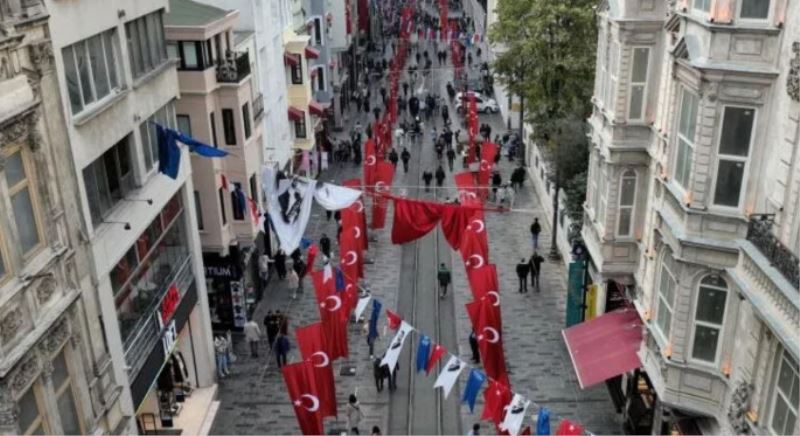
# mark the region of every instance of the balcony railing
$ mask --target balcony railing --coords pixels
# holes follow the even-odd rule
[[[248,75],[251,73],[249,55],[247,52],[241,53],[235,53],[229,52],[227,56],[218,63],[216,77],[217,75],[217,81],[223,83],[238,83]]]
[[[773,223],[772,216],[768,215],[758,215],[752,217],[749,223],[747,236],[747,240],[751,242],[769,261],[793,286],[797,290],[800,286],[800,258],[789,250],[771,231]]]
[[[260,119],[264,113],[264,98],[262,93],[260,93],[253,99],[252,103],[253,115],[253,119],[256,121],[260,120]]]

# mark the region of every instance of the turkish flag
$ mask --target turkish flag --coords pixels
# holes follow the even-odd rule
[[[487,264],[479,268],[472,268],[467,270],[468,281],[474,298],[475,300],[479,300],[491,291],[499,292],[496,265],[494,264]]]
[[[359,296],[357,285],[357,281],[353,278],[347,275],[344,275],[345,285],[345,289],[341,294],[345,308],[346,318],[349,318],[349,314],[355,309],[358,302]]]
[[[332,359],[343,357],[348,357],[347,333],[346,328],[347,314],[342,297],[336,292],[335,285],[335,280],[332,276],[325,280],[323,271],[314,271],[312,274],[312,280],[314,284],[317,298],[320,315],[325,331],[326,343],[328,356]]]
[[[360,229],[361,237],[359,238],[363,250],[368,250],[368,242],[366,212],[362,196],[347,208],[341,211],[343,227],[347,223],[354,223]],[[361,189],[361,182],[357,179],[350,179],[345,181],[341,184],[346,187],[357,189]],[[345,221],[345,215],[351,213],[355,213],[357,217],[348,216],[348,221]]]
[[[498,315],[500,306],[495,306],[493,300],[488,297],[465,305],[478,341],[479,350],[485,371],[488,376],[505,384],[509,384],[503,349],[502,328]]]
[[[479,268],[487,264],[489,260],[488,238],[486,236],[485,225],[483,231],[479,225],[474,226],[470,225],[463,233],[461,244],[459,248],[467,270],[475,268]]]
[[[584,431],[583,427],[579,424],[573,422],[568,419],[562,419],[555,433],[555,434],[559,436],[582,435]]]
[[[475,211],[473,208],[456,205],[448,205],[442,205],[441,229],[446,239],[453,249],[457,249],[460,245],[463,232],[469,224],[471,218]]]
[[[513,395],[509,387],[495,380],[489,379],[489,386],[483,391],[484,405],[481,416],[481,420],[489,420],[493,421],[495,425],[499,425],[504,419],[505,408],[511,403]]]
[[[302,432],[305,435],[319,435],[324,434],[324,430],[322,420],[321,403],[316,385],[314,367],[309,361],[300,362],[284,365],[282,371],[287,390]]]
[[[303,360],[310,362],[313,367],[317,391],[319,395],[321,417],[326,417],[330,416],[337,417],[337,407],[333,368],[332,367],[331,360],[326,350],[326,338],[323,326],[320,322],[296,329],[297,342]]]
[[[470,172],[466,171],[454,175],[454,180],[459,192],[459,200],[462,205],[469,206],[478,206],[482,204],[476,188],[474,175]]]
[[[495,156],[497,152],[497,145],[491,142],[484,142],[481,147],[481,153],[478,177],[478,184],[482,187],[488,187],[490,178],[493,169]]]
[[[397,314],[392,311],[387,309],[386,311],[388,322],[389,329],[396,330],[400,327],[402,320],[402,318]]]
[[[442,211],[448,207],[439,204],[426,202],[395,198],[394,200],[394,217],[391,236],[393,244],[403,244],[417,239],[423,236],[435,228],[442,216]]]
[[[429,375],[431,371],[436,364],[447,351],[445,347],[439,344],[434,344],[431,353],[426,366],[426,375]]]
[[[346,226],[344,222],[344,213],[343,215],[343,225],[339,243],[340,257],[340,267],[345,275],[352,277],[355,280],[364,277],[363,264],[363,255],[362,244],[357,236],[359,236],[359,231],[356,226],[352,225]]]
[[[376,195],[373,196],[373,210],[371,228],[376,229],[382,229],[385,224],[386,211],[387,207],[387,202],[386,198],[378,194],[385,193],[389,193],[395,169],[391,163],[385,162],[378,162],[374,180]]]
[[[370,138],[365,143],[364,150],[363,177],[365,187],[367,192],[374,192],[375,177],[377,165],[376,144],[374,140]]]

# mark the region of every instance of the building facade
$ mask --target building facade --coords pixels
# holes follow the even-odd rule
[[[110,351],[100,323],[97,292],[89,280],[89,252],[85,242],[78,200],[77,179],[73,168],[50,39],[49,10],[43,2],[3,0],[0,4],[0,337],[0,432],[8,434],[36,434],[114,433],[125,427],[127,421],[120,400],[119,380],[113,370]]]
[[[800,244],[800,149],[800,3],[787,0],[607,0],[598,7],[599,36],[593,113],[590,118],[592,150],[582,233],[591,258],[590,273],[593,281],[600,284],[601,297],[622,296],[633,303],[647,329],[639,354],[643,367],[616,380],[624,397],[624,410],[633,431],[656,433],[701,431],[710,433],[793,434],[800,432],[798,413],[798,362],[800,355],[800,285],[798,279]]]
[[[167,52],[163,22],[169,6],[166,0],[59,1],[47,0],[50,30],[61,101],[73,170],[77,177],[77,204],[80,211],[83,240],[90,252],[89,276],[81,286],[97,289],[100,325],[96,329],[105,333],[115,381],[120,385],[121,410],[127,421],[121,433],[143,432],[170,425],[183,429],[195,423],[181,421],[180,410],[208,407],[216,387],[211,330],[199,238],[195,213],[191,164],[188,152],[182,149],[176,180],[159,173],[160,148],[155,125],[177,127],[175,103],[178,96],[177,59]]]

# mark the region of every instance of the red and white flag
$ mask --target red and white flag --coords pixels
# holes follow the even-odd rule
[[[468,271],[471,269],[479,268],[489,263],[489,258],[488,239],[485,230],[485,225],[479,225],[468,225],[463,235],[459,249]],[[483,223],[482,219],[478,220]]]
[[[391,163],[385,162],[378,162],[375,174],[375,190],[377,194],[385,193],[389,193],[390,191],[395,169]],[[375,195],[373,198],[373,209],[371,228],[376,229],[381,229],[385,226],[385,221],[388,205],[386,198],[381,195]]]
[[[304,435],[319,435],[324,434],[319,394],[316,386],[314,369],[312,364],[306,361],[296,363],[288,364],[282,367],[282,372],[289,397],[294,409],[301,430]]]
[[[317,391],[319,395],[320,407],[320,411],[323,417],[337,417],[337,406],[333,368],[331,363],[331,359],[326,350],[326,339],[323,324],[318,322],[302,327],[296,329],[297,342],[302,358],[312,364],[314,372]]]
[[[388,323],[388,327],[393,330],[397,330],[400,326],[403,319],[399,315],[388,309],[386,311]]]
[[[509,387],[495,380],[489,380],[489,386],[485,389],[483,394],[484,400],[484,407],[481,416],[482,420],[490,419],[495,425],[499,425],[503,421],[505,408],[511,403],[513,395]]]
[[[481,300],[472,302],[465,305],[477,338],[480,353],[484,368],[488,376],[509,386],[509,382],[505,360],[503,346],[501,321],[497,315],[499,311],[499,306],[494,306],[491,299],[486,298]]]
[[[367,192],[374,192],[375,177],[378,160],[377,162],[376,144],[374,139],[370,138],[365,143],[364,150],[365,156],[363,166],[363,179]]]
[[[312,271],[311,276],[315,289],[320,315],[325,331],[327,351],[330,358],[335,359],[341,357],[348,357],[348,349],[346,323],[347,317],[342,297],[336,292],[335,285],[335,280],[332,276],[326,280],[325,275],[323,271]]]
[[[481,146],[480,167],[479,165],[478,180],[479,186],[484,187],[488,187],[494,164],[495,157],[498,150],[498,148],[496,144],[492,142],[484,142]]]
[[[437,363],[441,358],[441,357],[447,353],[446,348],[440,344],[435,344],[432,342],[433,347],[426,366],[426,375],[429,375],[432,370]]]

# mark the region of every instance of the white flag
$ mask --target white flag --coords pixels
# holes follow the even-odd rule
[[[354,189],[326,183],[324,183],[314,191],[314,197],[318,204],[327,210],[338,210],[346,208],[353,204],[361,195],[361,191]]]
[[[371,299],[371,295],[368,293],[363,293],[359,297],[355,311],[356,320],[360,319],[363,313]]]
[[[513,436],[518,435],[524,420],[525,412],[529,405],[530,401],[518,394],[514,394],[511,403],[506,408],[504,419],[499,426],[501,430],[506,430]]]
[[[411,325],[403,321],[396,334],[390,344],[381,362],[381,366],[387,365],[393,373],[395,367],[404,343],[406,339],[414,329]]]
[[[276,178],[276,173],[274,169],[265,166],[262,173],[262,184],[267,197],[269,214],[274,229],[280,242],[280,248],[286,253],[291,253],[298,247],[307,226],[313,201],[316,181],[303,178],[283,179],[278,182]]]
[[[447,398],[465,365],[465,363],[455,356],[452,356],[440,373],[435,381],[434,388],[442,387],[443,389],[445,399]]]

